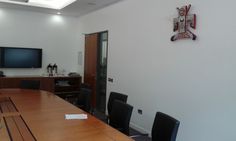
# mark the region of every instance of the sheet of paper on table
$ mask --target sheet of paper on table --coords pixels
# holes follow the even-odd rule
[[[87,114],[65,114],[65,119],[69,120],[70,119],[87,119],[88,118]]]

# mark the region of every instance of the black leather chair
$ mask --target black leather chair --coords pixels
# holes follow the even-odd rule
[[[157,112],[155,118],[152,129],[152,141],[175,141],[177,135],[178,129],[180,122],[174,118],[168,115],[161,112]]]
[[[109,116],[111,112],[113,105],[114,100],[118,100],[123,102],[126,103],[127,101],[128,96],[127,95],[116,92],[111,92],[109,97],[107,105],[108,115],[104,115],[103,112],[101,115],[101,112],[100,112],[95,109],[93,110],[92,114],[96,115],[99,119],[107,123],[109,123]]]
[[[80,89],[76,103],[76,107],[77,106],[87,112],[91,112],[91,89],[85,88],[80,88]]]
[[[129,126],[130,120],[132,113],[133,107],[130,105],[118,100],[115,100],[113,103],[112,109],[110,115],[109,121],[109,125],[110,125],[115,128],[127,135],[129,135]]]
[[[108,111],[108,117],[110,115],[113,105],[114,100],[118,100],[123,102],[126,103],[127,101],[128,96],[127,95],[115,92],[111,92],[108,100],[108,103],[107,107]]]
[[[80,89],[77,91],[68,92],[64,92],[64,95],[59,96],[64,99],[70,103],[75,104],[73,105],[77,105],[78,100],[80,92],[80,90],[84,88],[89,89],[91,90],[90,85],[85,83],[81,83],[80,85]],[[83,99],[82,97],[81,99]]]
[[[21,80],[20,83],[20,88],[25,89],[40,89],[40,81],[38,80]]]
[[[157,112],[155,117],[152,129],[151,137],[152,135],[152,141],[175,141],[177,135],[178,129],[180,122],[174,118],[168,115],[161,112]],[[130,137],[135,138],[136,138],[140,136],[148,136],[148,134],[142,134],[138,135],[134,135]]]
[[[91,89],[91,88],[90,84],[86,83],[81,83],[80,86],[80,88],[84,88]]]

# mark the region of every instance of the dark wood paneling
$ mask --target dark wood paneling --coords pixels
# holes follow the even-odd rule
[[[85,56],[84,73],[84,83],[90,84],[90,85],[92,88],[92,104],[94,108],[96,104],[96,90],[97,86],[96,86],[97,68],[97,64],[98,40],[98,34],[96,33],[97,34],[93,34],[87,35],[85,37]]]

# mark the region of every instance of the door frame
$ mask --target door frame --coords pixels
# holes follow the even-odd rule
[[[84,38],[84,64],[83,66],[84,70],[83,69],[85,75],[85,52],[86,40],[86,36],[96,34],[98,35],[97,42],[97,55],[96,70],[96,85],[95,92],[96,90],[95,94],[94,92],[91,93],[96,95],[94,96],[94,95],[92,96],[91,97],[95,96],[93,97],[96,99],[92,99],[92,107],[95,108],[96,108],[96,100],[97,100],[96,98],[98,90],[98,81],[97,76],[98,78],[98,71],[99,73],[98,68],[99,70],[98,66],[99,60],[98,62],[100,55],[99,57],[100,52],[99,50],[100,46],[101,42],[100,44],[101,34],[103,33],[107,33],[107,53],[106,51],[107,59],[107,66],[106,70],[109,70],[107,69],[108,67],[108,54],[109,38],[109,34],[108,30],[103,30],[105,31],[96,32],[87,34],[83,34],[85,35]],[[106,98],[107,96],[107,79],[108,77],[106,72],[106,74]],[[106,99],[105,101],[105,108],[106,106]],[[105,110],[106,112],[106,107]],[[84,79],[83,80],[84,82]]]

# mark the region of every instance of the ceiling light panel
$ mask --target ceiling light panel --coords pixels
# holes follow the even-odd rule
[[[46,8],[57,9],[61,9],[72,3],[76,1],[77,0],[28,0],[28,2],[21,2],[25,0],[0,0],[0,2],[3,2],[17,4],[31,6],[41,7]]]
[[[10,0],[10,1],[23,2],[28,2],[30,0]]]

